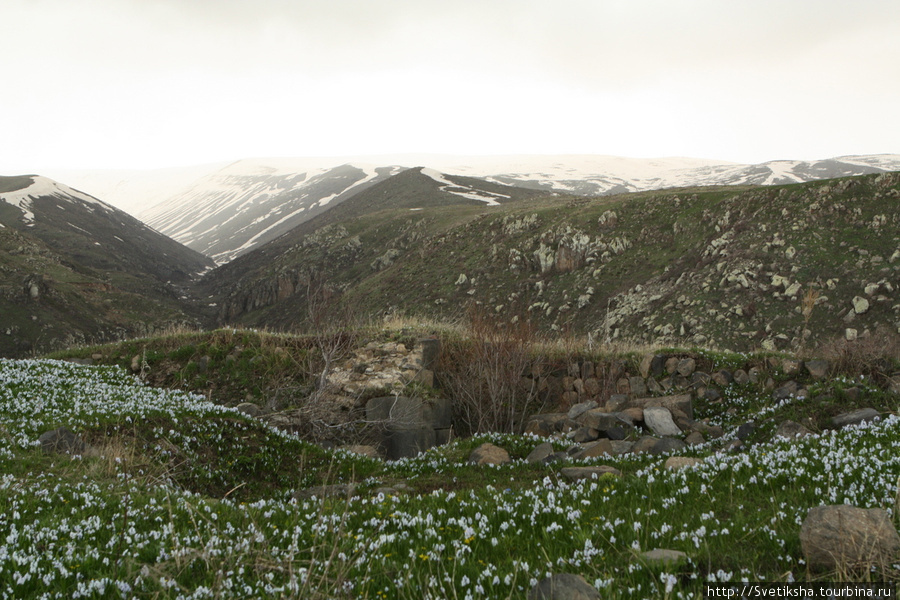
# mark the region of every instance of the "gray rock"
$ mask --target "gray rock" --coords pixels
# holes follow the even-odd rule
[[[413,429],[392,429],[386,432],[385,437],[386,437],[387,457],[391,460],[416,456],[421,453],[436,445],[436,437],[435,430],[429,427],[420,427]]]
[[[742,369],[739,369],[734,372],[734,383],[741,385],[745,385],[750,382],[750,378],[747,372]]]
[[[640,554],[642,560],[648,565],[654,567],[664,567],[666,568],[679,566],[687,560],[687,554],[681,551],[665,549],[654,549]]]
[[[830,364],[827,360],[821,359],[815,359],[806,362],[805,365],[806,369],[812,378],[817,380],[822,379],[827,376]]]
[[[831,505],[811,508],[801,527],[800,538],[803,553],[809,568],[830,570],[867,569],[872,566],[885,566],[894,561],[900,552],[900,538],[886,511],[879,509],[863,509],[847,505]]]
[[[647,388],[643,378],[639,377],[632,377],[627,381],[629,381],[631,393],[634,396],[643,396],[647,394]]]
[[[235,409],[251,417],[258,417],[262,412],[259,406],[253,403],[249,402],[245,402],[237,405]]]
[[[662,437],[669,436],[680,436],[682,432],[680,428],[673,422],[672,414],[666,407],[646,407],[643,412],[645,425],[656,435]]]
[[[736,436],[740,441],[745,441],[751,436],[755,429],[755,424],[751,422],[743,424],[739,426],[737,431]]]
[[[706,442],[706,440],[702,433],[698,431],[693,431],[686,436],[684,441],[688,446],[692,446],[702,444]]]
[[[691,375],[695,371],[696,365],[695,359],[691,358],[686,358],[678,361],[676,368],[676,372],[680,375],[687,377]]]
[[[792,439],[804,437],[811,435],[811,432],[806,427],[799,423],[789,420],[787,420],[781,423],[774,433],[773,440],[780,438]]]
[[[856,425],[865,422],[872,421],[880,415],[878,411],[872,408],[864,408],[833,417],[831,421],[834,428],[840,428],[851,425]]]
[[[585,446],[581,451],[573,455],[573,458],[577,460],[605,455],[612,455],[614,452],[611,442],[607,439],[602,439]]]
[[[539,444],[530,452],[526,458],[527,463],[534,463],[543,462],[554,453],[553,445],[549,442],[546,442]]]
[[[631,451],[636,454],[649,453],[655,446],[659,439],[651,436],[643,436],[633,444]]]
[[[584,479],[598,478],[605,475],[621,476],[621,472],[617,469],[613,467],[604,465],[598,466],[574,467],[565,467],[560,470],[560,474],[566,478],[573,481]]]
[[[577,443],[581,443],[593,441],[599,439],[599,431],[592,428],[583,426],[570,433],[568,436],[571,440]]]
[[[672,470],[679,470],[684,468],[693,466],[704,461],[698,458],[690,457],[674,456],[667,459],[664,464],[664,468]]]
[[[601,594],[580,575],[561,573],[553,575],[538,582],[528,593],[527,600],[601,600]]]
[[[676,451],[683,450],[686,446],[685,442],[679,439],[671,437],[665,437],[660,439],[650,448],[649,453],[655,455],[664,454]]]
[[[470,455],[468,462],[476,465],[491,464],[498,465],[511,462],[511,458],[506,450],[500,447],[490,443],[485,443],[474,449]]]
[[[635,442],[630,441],[620,440],[611,440],[610,443],[613,450],[613,455],[618,455],[625,454],[631,452]]]
[[[574,420],[578,420],[579,417],[589,410],[599,407],[596,401],[592,400],[576,404],[571,407],[568,412],[568,418]]]
[[[66,427],[63,427],[45,432],[39,436],[38,440],[40,443],[43,454],[58,454],[83,455],[87,449],[87,446],[81,438]]]
[[[776,400],[784,400],[796,394],[798,390],[798,386],[796,381],[791,380],[783,384],[772,392],[772,397]]]
[[[664,407],[674,414],[676,410],[680,411],[688,418],[693,419],[693,410],[691,394],[678,394],[658,397],[636,398],[629,401],[626,407],[632,407],[643,408],[659,406]]]

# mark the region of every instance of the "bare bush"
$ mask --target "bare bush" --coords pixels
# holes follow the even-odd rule
[[[900,360],[900,335],[886,328],[879,328],[876,332],[870,335],[852,340],[847,340],[843,338],[836,338],[821,345],[816,353],[830,362],[833,372],[851,375],[869,375],[882,380],[891,375],[898,367]]]
[[[503,322],[479,309],[469,310],[467,327],[463,337],[443,344],[438,371],[441,384],[453,400],[458,432],[463,435],[490,432],[520,432],[526,414],[540,411],[539,390],[540,377],[525,376],[540,372],[541,359],[535,354],[536,334],[531,322],[520,319],[513,323]]]

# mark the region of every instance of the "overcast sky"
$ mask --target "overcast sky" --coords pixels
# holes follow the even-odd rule
[[[900,0],[4,0],[0,0],[0,174],[36,172],[46,168],[156,168],[256,157],[333,156],[419,152],[465,154],[577,153],[645,157],[680,156],[752,162],[786,158],[811,159],[851,154],[900,153]]]

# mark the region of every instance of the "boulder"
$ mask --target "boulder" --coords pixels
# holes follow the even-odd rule
[[[691,375],[695,371],[696,367],[696,363],[695,359],[691,358],[686,358],[678,361],[676,368],[676,372],[680,375],[687,377]]]
[[[811,435],[811,432],[806,427],[799,423],[790,420],[786,420],[778,426],[773,436],[773,440],[780,438],[792,439],[804,437]]]
[[[498,465],[512,462],[509,454],[505,449],[490,443],[485,443],[474,449],[470,455],[468,462],[476,465],[491,464]]]
[[[863,314],[869,310],[869,301],[864,298],[859,296],[855,296],[852,300],[853,312],[858,315]]]
[[[560,474],[567,479],[574,481],[585,479],[599,478],[604,475],[621,476],[621,471],[611,466],[602,465],[600,466],[572,467],[565,467],[560,470]]]
[[[664,467],[671,470],[679,470],[688,467],[690,467],[703,462],[701,459],[692,457],[672,456],[667,459],[664,464]]]
[[[816,359],[805,362],[805,366],[807,371],[813,379],[819,380],[824,378],[827,375],[830,365],[828,361],[823,359]]]
[[[834,428],[840,428],[851,425],[855,425],[873,420],[881,415],[878,411],[872,408],[864,408],[833,417],[831,421]]]
[[[645,409],[648,407],[653,407],[660,406],[669,409],[674,415],[675,409],[679,410],[690,419],[693,419],[693,414],[692,399],[690,394],[680,394],[657,397],[636,398],[627,402],[626,408],[635,407]]]
[[[772,396],[774,400],[783,400],[788,398],[797,394],[798,389],[798,385],[796,381],[790,380],[773,391]]]
[[[601,600],[601,594],[580,575],[565,573],[552,575],[538,582],[528,593],[527,600]]]
[[[577,443],[581,443],[593,441],[598,439],[600,434],[598,430],[589,427],[583,426],[568,434],[568,438]]]
[[[586,445],[583,450],[580,451],[573,455],[573,458],[577,460],[605,455],[613,455],[614,453],[613,447],[609,439],[601,439],[597,441]]]
[[[649,450],[650,454],[658,455],[672,452],[682,450],[686,447],[686,443],[679,439],[671,437],[665,437],[656,441],[656,442]]]
[[[900,550],[900,538],[887,513],[881,509],[863,509],[847,505],[833,505],[812,507],[801,527],[800,536],[802,550],[806,561],[810,568],[842,571],[846,569],[868,569],[873,566],[885,567],[896,559]]]
[[[596,409],[598,405],[596,401],[591,400],[589,401],[583,402],[573,405],[569,410],[567,414],[569,419],[578,420],[581,415],[592,409]]]
[[[666,549],[654,549],[649,551],[643,552],[640,556],[643,561],[649,566],[654,567],[670,568],[679,566],[687,560],[687,554],[681,551]]]
[[[235,408],[239,411],[251,417],[258,417],[262,412],[259,406],[253,403],[249,402],[245,402],[238,404]]]
[[[385,437],[386,454],[389,459],[394,460],[401,458],[413,457],[435,446],[437,442],[435,430],[429,427],[420,427],[412,429],[391,429],[386,432]]]
[[[66,427],[63,427],[45,432],[38,437],[43,454],[58,454],[81,455],[87,450],[87,446],[81,438]]]
[[[554,453],[553,445],[549,442],[546,442],[539,444],[530,452],[526,458],[527,463],[534,463],[543,462]]]
[[[655,435],[663,437],[666,436],[678,436],[682,433],[680,428],[674,423],[671,412],[665,407],[658,406],[654,407],[648,407],[643,410],[644,421],[647,426]]]

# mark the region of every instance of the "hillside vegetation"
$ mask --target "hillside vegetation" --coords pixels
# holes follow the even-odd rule
[[[363,203],[362,199],[389,193],[395,177],[344,203],[272,243],[212,272],[207,282],[211,294],[218,299],[220,322],[275,327],[297,327],[305,323],[308,294],[326,292],[338,311],[366,316],[393,313],[455,319],[473,304],[510,323],[526,317],[550,331],[590,333],[594,339],[688,346],[701,345],[735,349],[801,350],[834,339],[871,335],[900,328],[900,307],[896,295],[900,253],[900,176],[893,173],[784,186],[669,190],[600,198],[524,198],[497,207],[422,205],[420,210]]]
[[[387,462],[339,450],[326,450],[221,404],[238,402],[241,390],[261,403],[279,389],[297,385],[296,400],[310,394],[321,363],[315,337],[272,335],[249,331],[222,330],[208,333],[185,333],[67,351],[66,356],[114,366],[86,366],[53,360],[0,361],[0,527],[9,532],[0,548],[0,597],[284,598],[522,598],[549,573],[577,573],[609,598],[701,598],[704,581],[895,581],[897,569],[889,564],[836,572],[808,566],[800,545],[800,526],[813,506],[842,503],[887,510],[895,524],[900,438],[895,396],[885,375],[900,369],[890,355],[850,343],[857,361],[836,362],[827,379],[796,371],[792,356],[653,350],[692,359],[707,373],[753,368],[758,381],[717,385],[722,397],[696,397],[693,418],[723,429],[724,436],[678,450],[677,456],[697,460],[678,470],[666,465],[673,453],[633,453],[576,459],[566,455],[571,440],[504,433],[481,434],[432,449],[416,457]],[[571,355],[571,348],[535,344],[528,347],[551,363],[611,362],[637,373],[647,351]],[[346,351],[373,342],[413,342],[422,330],[361,330]],[[486,441],[507,449],[513,461],[498,466],[469,464],[470,453]],[[861,407],[870,407],[881,416],[857,426],[837,427],[830,417]],[[776,427],[789,418],[807,424],[812,435],[793,439],[773,438]],[[463,352],[473,340],[459,328],[441,331],[448,352]],[[620,473],[585,479],[569,477],[566,468],[604,465]],[[46,434],[63,426],[73,433],[73,447],[49,449]],[[565,456],[552,462],[527,460],[537,446],[548,441]],[[806,393],[777,398],[771,390],[791,378]],[[651,560],[654,548],[683,552],[673,563]],[[140,379],[195,389],[193,393],[151,387]]]

